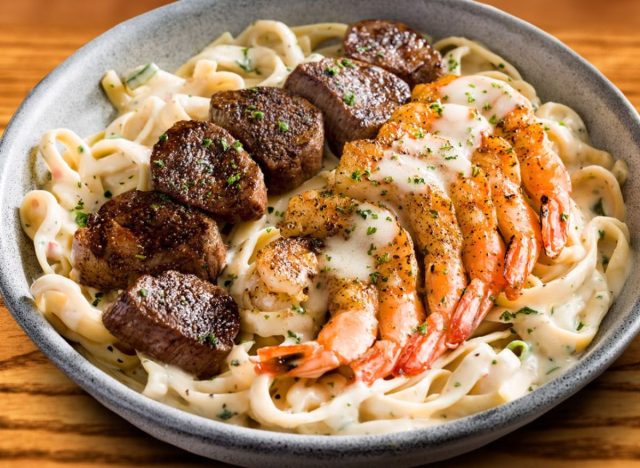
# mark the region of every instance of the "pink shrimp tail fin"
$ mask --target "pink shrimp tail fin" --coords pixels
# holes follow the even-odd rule
[[[390,340],[379,340],[362,357],[355,361],[350,365],[354,373],[356,380],[362,381],[368,385],[380,378],[384,378],[392,373],[401,350],[400,345]]]
[[[507,282],[508,286],[505,291],[507,298],[513,300],[520,296],[522,289],[527,278],[531,272],[537,260],[538,252],[538,248],[535,238],[523,237],[521,238],[515,238],[510,242],[505,259],[504,277]]]
[[[562,203],[557,199],[544,197],[542,205],[540,209],[541,221],[541,229],[542,239],[546,255],[551,258],[556,257],[562,250],[566,244],[568,232],[568,218],[570,211],[570,207],[568,203]]]
[[[406,344],[403,348],[398,359],[397,364],[393,372],[395,376],[406,375],[416,375],[429,368],[433,362],[446,350],[445,341],[445,320],[441,314],[433,313],[427,318],[426,327],[424,333],[419,331],[410,336]]]
[[[450,322],[446,342],[448,348],[456,348],[469,337],[482,321],[493,305],[492,293],[488,285],[481,280],[476,278],[468,286],[458,304]]]
[[[316,378],[333,369],[339,367],[340,363],[338,358],[333,352],[326,350],[319,345],[308,343],[289,346],[271,346],[259,349],[258,352],[259,361],[254,368],[258,374],[263,373],[310,378]]]

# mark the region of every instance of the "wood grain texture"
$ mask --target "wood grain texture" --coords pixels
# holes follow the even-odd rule
[[[13,320],[0,300],[0,466],[22,467],[41,466],[219,466],[214,463],[155,440],[105,409],[70,381],[41,354]],[[587,467],[640,465],[640,339],[637,339],[617,362],[602,376],[578,394],[535,422],[479,450],[440,465],[470,466],[569,467],[578,465]],[[0,18],[0,131],[5,127],[14,111],[28,92],[43,76],[84,43],[121,21],[166,2],[161,0],[103,0],[92,2],[77,0],[23,0],[3,3]],[[527,20],[553,34],[589,60],[614,82],[638,108],[640,101],[640,3],[636,0],[530,0],[526,1],[490,0],[486,2]]]

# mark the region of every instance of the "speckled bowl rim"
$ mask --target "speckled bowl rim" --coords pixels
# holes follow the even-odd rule
[[[82,357],[41,318],[28,298],[13,293],[18,283],[25,280],[0,268],[0,287],[7,306],[15,319],[52,362],[74,381],[106,406],[147,432],[191,451],[231,462],[248,463],[263,456],[265,465],[271,465],[281,454],[286,460],[305,459],[316,464],[332,460],[367,463],[395,457],[407,459],[407,453],[424,453],[427,462],[459,454],[485,444],[531,421],[572,395],[604,371],[626,348],[640,330],[640,306],[637,300],[625,320],[602,340],[595,348],[589,350],[572,369],[521,399],[439,426],[390,434],[359,436],[320,436],[289,434],[237,427],[193,415],[147,398],[107,375]],[[181,2],[162,7],[122,23],[85,45],[41,81],[29,94],[11,120],[0,143],[0,206],[5,203],[4,188],[10,173],[10,153],[15,141],[13,129],[20,126],[35,109],[38,101],[44,97],[46,87],[64,78],[67,68],[79,62],[126,28],[142,27],[156,15],[177,15],[197,2]],[[640,119],[636,111],[618,89],[590,64],[552,36],[529,24],[492,7],[462,0],[449,0],[477,15],[487,17],[528,34],[537,36],[547,44],[549,52],[576,65],[578,73],[597,83],[611,105],[616,107],[624,124],[633,129],[633,141],[640,148]],[[17,254],[6,232],[6,222],[0,225],[0,265],[5,265],[10,257]],[[216,452],[205,447],[216,447]]]

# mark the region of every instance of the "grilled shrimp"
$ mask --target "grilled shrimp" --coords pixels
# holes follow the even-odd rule
[[[291,346],[272,346],[258,350],[259,360],[257,371],[312,378],[343,365],[351,364],[356,378],[369,383],[390,373],[401,349],[412,330],[423,320],[424,314],[417,292],[418,271],[411,239],[389,212],[369,203],[359,203],[347,197],[333,195],[327,192],[309,191],[293,197],[290,201],[281,224],[281,234],[286,237],[322,239],[327,248],[322,256],[329,289],[329,310],[332,317],[323,327],[315,341]],[[332,247],[337,254],[346,253],[347,262],[363,262],[371,265],[357,266],[351,271],[349,265],[331,257]],[[367,230],[357,237],[351,235],[355,229]],[[350,253],[359,255],[358,259],[352,260]],[[352,252],[354,247],[365,252]],[[379,333],[381,340],[374,345]]]
[[[318,260],[316,255],[321,245],[312,239],[289,239],[279,238],[264,246],[257,254],[255,264],[255,276],[249,291],[250,300],[257,309],[264,311],[273,311],[287,309],[293,304],[299,304],[307,299],[306,290],[309,286],[310,282],[319,272]]]
[[[491,78],[474,76],[455,79],[447,77],[432,83],[415,86],[411,97],[415,101],[436,104],[441,101],[471,105],[488,117],[490,122],[496,124],[496,134],[505,137],[513,146],[519,161],[523,186],[539,209],[541,221],[541,235],[546,254],[550,257],[556,257],[566,244],[571,211],[571,184],[569,175],[558,154],[554,151],[542,125],[536,119],[526,99],[505,83]]]
[[[505,245],[498,231],[498,223],[494,206],[491,200],[491,190],[483,170],[475,166],[470,177],[462,177],[453,184],[451,193],[463,239],[463,261],[471,280],[458,304],[450,322],[447,339],[447,347],[454,348],[467,339],[484,318],[493,305],[495,296],[503,290],[506,284],[504,273]]]
[[[527,278],[534,268],[541,250],[541,238],[539,222],[535,213],[525,199],[521,189],[519,165],[516,155],[508,142],[500,137],[485,136],[482,145],[473,153],[472,162],[484,170],[491,187],[491,198],[495,206],[500,231],[503,237],[509,243],[505,259],[504,275],[508,285],[504,292],[510,300],[517,298]]]
[[[428,187],[424,193],[413,193],[408,196],[407,208],[411,213],[412,223],[417,243],[424,255],[425,273],[425,286],[429,315],[426,322],[416,328],[416,332],[410,337],[399,358],[394,373],[411,375],[419,373],[430,366],[432,362],[446,350],[446,332],[467,283],[462,257],[462,234],[457,222],[451,201],[440,191],[432,187]]]

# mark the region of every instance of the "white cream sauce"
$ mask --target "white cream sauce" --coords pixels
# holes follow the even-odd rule
[[[390,212],[370,203],[361,203],[351,217],[351,234],[347,236],[338,235],[326,239],[324,253],[320,259],[321,269],[328,274],[341,278],[356,279],[369,282],[371,274],[375,272],[375,257],[371,255],[372,251],[393,241],[398,233],[398,228],[394,217]]]

